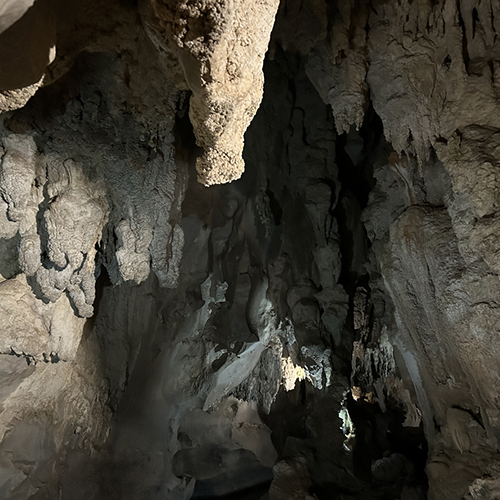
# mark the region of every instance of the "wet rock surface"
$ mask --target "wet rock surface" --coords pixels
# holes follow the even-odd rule
[[[494,1],[284,1],[78,0],[71,9],[61,1],[11,2],[0,0],[0,497],[7,499],[183,500],[212,498],[269,500],[376,499],[495,499],[500,492],[499,308],[498,123],[498,40],[500,6]]]

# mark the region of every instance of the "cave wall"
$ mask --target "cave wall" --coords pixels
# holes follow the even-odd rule
[[[496,498],[500,495],[498,357],[498,129],[498,2],[481,0],[358,1],[292,0],[121,1],[80,0],[70,7],[60,0],[0,3],[0,443],[1,452],[0,497],[8,499],[152,499],[225,498],[286,499],[375,498],[430,499]]]

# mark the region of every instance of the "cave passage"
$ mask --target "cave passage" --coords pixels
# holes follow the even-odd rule
[[[500,356],[500,109],[499,0],[429,0],[389,2],[382,0],[77,0],[0,0],[0,500],[204,500],[488,500],[500,498],[500,405],[498,360]]]

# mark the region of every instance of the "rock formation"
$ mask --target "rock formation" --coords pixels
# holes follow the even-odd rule
[[[500,498],[500,250],[500,44],[500,3],[495,0],[136,0],[0,0],[0,498],[8,500],[129,500],[225,498],[267,500],[361,499],[448,500]]]
[[[153,0],[158,43],[169,44],[182,68],[186,83],[191,91],[189,114],[198,145],[204,149],[202,156],[197,159],[198,180],[206,186],[228,182],[238,179],[244,171],[243,152],[243,137],[259,106],[262,97],[263,87],[262,63],[266,52],[279,0],[264,0],[256,2],[250,0],[222,1]]]

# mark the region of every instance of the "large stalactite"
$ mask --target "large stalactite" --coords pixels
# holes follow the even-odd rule
[[[272,500],[357,499],[448,500],[500,498],[500,277],[500,94],[500,3],[495,0],[142,0],[0,1],[0,499],[184,500],[210,498]]]

